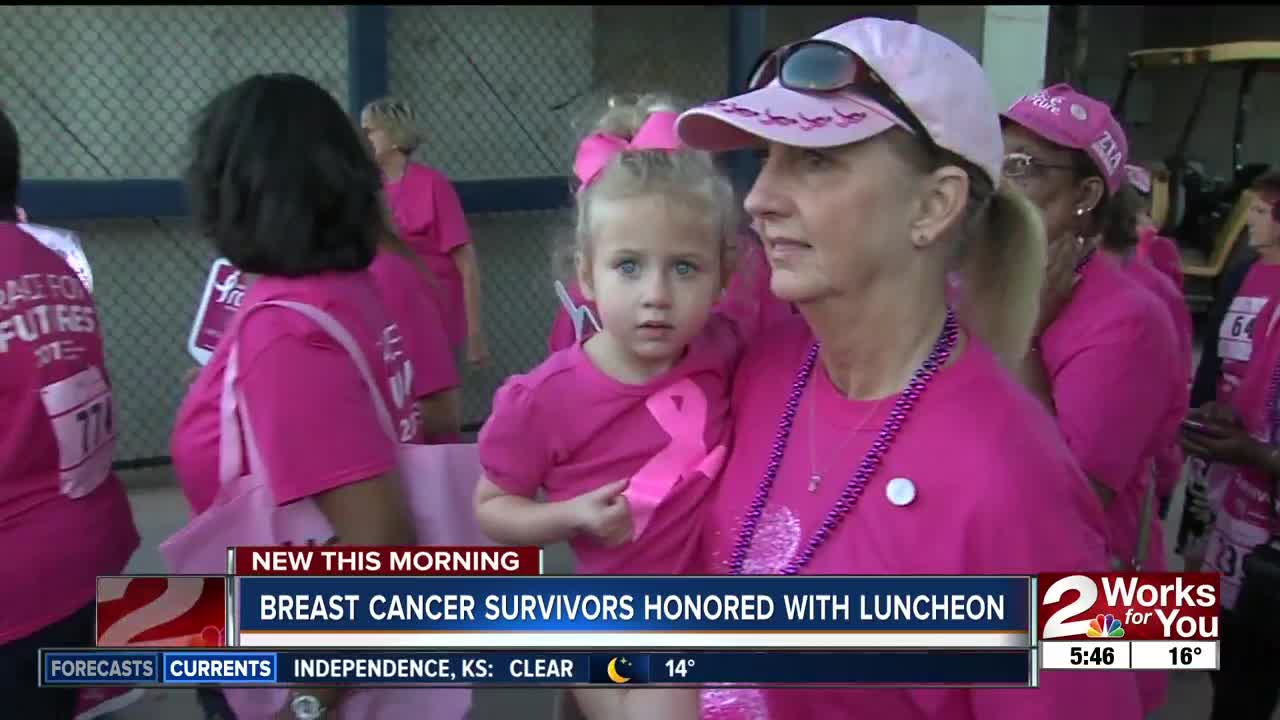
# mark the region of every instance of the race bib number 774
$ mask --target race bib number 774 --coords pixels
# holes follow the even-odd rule
[[[100,369],[95,366],[86,369],[70,377],[46,386],[40,392],[42,401],[49,417],[57,440],[59,457],[60,491],[72,499],[86,496],[98,487],[107,477],[110,470],[116,434],[113,413],[111,392]]]

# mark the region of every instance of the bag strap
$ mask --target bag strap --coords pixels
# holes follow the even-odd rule
[[[1149,549],[1151,537],[1151,526],[1154,518],[1156,501],[1156,475],[1153,459],[1151,478],[1143,498],[1139,521],[1138,535],[1134,557],[1131,564],[1135,572],[1141,572]]]
[[[242,446],[249,451],[250,461],[255,468],[262,468],[243,395],[235,386],[238,375],[239,354],[238,331],[248,314],[264,307],[273,306],[289,309],[306,316],[341,345],[352,359],[370,392],[379,423],[394,442],[398,442],[389,410],[366,358],[351,334],[332,315],[308,304],[281,300],[258,303],[237,313],[227,334],[234,338],[224,375],[220,406],[219,491],[243,474],[244,462]]]
[[[575,342],[579,342],[584,338],[585,321],[589,320],[597,333],[601,331],[601,326],[589,307],[576,305],[563,283],[558,280],[554,284],[557,296],[572,322],[575,334]]]

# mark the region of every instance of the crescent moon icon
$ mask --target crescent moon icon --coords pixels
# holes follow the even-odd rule
[[[619,658],[615,657],[610,660],[607,667],[607,674],[612,681],[617,684],[623,684],[629,682],[631,678],[624,676],[618,671],[617,666],[620,662]],[[621,662],[628,664],[626,660],[622,658]]]

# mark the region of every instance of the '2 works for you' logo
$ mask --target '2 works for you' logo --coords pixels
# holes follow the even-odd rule
[[[1079,573],[1075,574],[1042,574],[1037,577],[1037,616],[1040,638],[1044,640],[1072,639],[1179,640],[1216,640],[1218,636],[1220,601],[1218,575],[1209,573]]]

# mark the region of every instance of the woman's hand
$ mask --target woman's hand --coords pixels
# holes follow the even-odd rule
[[[1044,331],[1054,320],[1069,300],[1080,277],[1075,267],[1088,251],[1090,246],[1086,243],[1081,243],[1074,237],[1066,237],[1051,243],[1048,249],[1048,260],[1045,283],[1042,292],[1040,314],[1036,336],[1042,335]]]
[[[1235,410],[1228,404],[1212,400],[1188,412],[1187,418],[1205,422],[1213,422],[1235,426],[1242,426],[1242,422]]]
[[[474,367],[484,367],[488,365],[491,358],[486,339],[483,332],[479,331],[474,331],[468,334],[467,343],[467,360],[470,365]]]
[[[1203,424],[1203,429],[1184,427],[1180,435],[1180,443],[1185,452],[1213,461],[1248,467],[1263,467],[1270,447],[1253,438],[1240,423],[1225,422],[1219,419],[1206,418],[1200,419]]]

